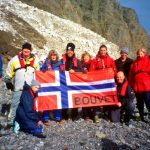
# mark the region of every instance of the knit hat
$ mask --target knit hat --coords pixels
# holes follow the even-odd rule
[[[40,87],[41,86],[39,82],[38,81],[33,79],[31,83],[31,87],[34,86],[39,86]]]
[[[66,47],[66,51],[69,50],[70,50],[74,51],[75,47],[76,46],[72,43],[68,43]]]
[[[122,47],[124,48],[121,48],[120,52],[123,53],[129,54],[127,53],[129,53],[129,49],[126,47]]]
[[[22,45],[22,50],[25,49],[32,50],[32,48],[30,43],[27,42]]]

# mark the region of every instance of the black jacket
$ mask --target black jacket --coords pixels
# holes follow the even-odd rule
[[[75,56],[71,57],[71,58],[66,56],[65,68],[67,72],[68,71],[72,69],[76,71],[74,72],[82,72],[83,70],[81,62],[79,59],[75,58]],[[75,61],[77,61],[77,66],[75,66]]]
[[[116,68],[117,66],[117,71],[123,71],[126,77],[128,77],[130,69],[130,66],[133,62],[133,60],[129,58],[127,58],[125,62],[122,62],[121,58],[120,58],[116,60],[115,59]]]
[[[117,84],[117,90],[118,98],[122,105],[123,106],[131,105],[130,104],[131,102],[132,104],[135,98],[135,94],[132,89],[130,85],[128,83],[126,87],[124,85],[126,81],[126,80],[121,84]],[[125,90],[125,95],[121,95],[122,91],[123,90]],[[124,89],[122,88],[126,88]]]

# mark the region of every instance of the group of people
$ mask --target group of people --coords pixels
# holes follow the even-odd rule
[[[78,118],[79,114],[79,109],[66,109],[50,111],[45,111],[40,114],[34,111],[34,100],[36,99],[38,90],[40,87],[40,83],[34,79],[35,70],[40,70],[44,72],[52,70],[67,71],[71,73],[76,72],[81,72],[85,73],[89,71],[99,71],[106,68],[112,68],[114,72],[114,78],[116,82],[118,99],[121,105],[117,107],[116,106],[106,107],[103,108],[104,113],[108,113],[112,122],[120,122],[120,119],[128,125],[134,111],[135,106],[133,102],[136,96],[137,102],[137,107],[139,111],[141,121],[146,122],[144,115],[144,102],[148,110],[150,113],[150,59],[145,48],[140,48],[137,52],[137,56],[136,60],[128,59],[128,54],[129,50],[127,47],[121,48],[120,52],[121,56],[117,60],[113,60],[108,54],[106,45],[101,45],[95,58],[93,60],[88,52],[84,52],[81,57],[81,60],[77,59],[75,53],[75,45],[72,43],[68,43],[66,47],[66,53],[62,55],[61,60],[56,50],[51,50],[41,67],[35,57],[32,53],[32,48],[30,43],[24,43],[22,46],[22,51],[17,55],[11,59],[6,70],[5,82],[8,89],[10,89],[13,91],[12,102],[8,118],[10,127],[12,126],[14,130],[18,127],[23,131],[27,132],[39,137],[45,137],[42,133],[43,125],[49,125],[49,120],[52,113],[53,119],[59,123],[63,123],[65,118],[66,119],[70,118],[74,119]],[[94,107],[92,108],[82,108],[82,112],[84,120],[94,119],[95,122],[99,122],[99,117],[97,111],[99,111],[99,107]]]

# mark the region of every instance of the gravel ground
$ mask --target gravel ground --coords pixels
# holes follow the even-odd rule
[[[45,139],[40,139],[31,135],[21,132],[15,134],[10,130],[4,130],[0,125],[0,150],[102,150],[150,150],[150,124],[141,122],[139,121],[131,120],[131,126],[126,126],[125,124],[117,123],[112,123],[103,119],[100,119],[100,122],[96,124],[96,123],[87,122],[82,119],[78,119],[80,120],[74,122],[70,120],[66,121],[64,125],[60,125],[53,121],[51,121],[50,126],[44,128],[44,132],[48,137]],[[0,106],[5,103],[10,103],[11,96],[11,92],[6,89],[5,85],[2,81],[0,84]],[[6,125],[7,121],[6,117],[0,116],[0,123],[4,126]]]

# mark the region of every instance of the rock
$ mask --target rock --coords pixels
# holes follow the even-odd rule
[[[33,48],[33,52],[37,53],[39,60],[41,60],[40,57],[44,55],[46,59],[49,49],[56,49],[61,54],[63,53],[66,46],[68,42],[74,42],[76,46],[77,51],[76,52],[78,58],[80,58],[82,53],[85,51],[89,51],[94,58],[98,51],[101,44],[106,44],[108,47],[108,51],[112,57],[117,58],[119,55],[118,50],[118,46],[108,41],[100,35],[95,33],[92,31],[80,25],[68,20],[62,19],[52,14],[37,8],[35,10],[35,7],[26,5],[27,4],[20,2],[22,1],[11,0],[11,2],[2,0],[5,7],[1,7],[0,11],[3,15],[2,16],[2,20],[3,24],[0,25],[1,41],[0,40],[1,47],[6,47],[10,49],[17,49],[21,50],[21,48],[23,41],[28,41],[32,44]],[[12,56],[19,51],[14,50],[8,51]],[[9,10],[5,8],[9,5]]]
[[[12,144],[8,145],[5,146],[7,150],[13,150],[14,149],[14,145]]]
[[[0,146],[0,150],[6,150],[5,146],[1,145],[3,146]]]
[[[62,18],[66,19],[66,18],[80,24],[85,27],[101,35],[107,39],[108,40],[119,45],[120,47],[124,46],[128,46],[130,49],[130,53],[134,58],[137,49],[143,45],[150,49],[150,38],[141,26],[140,26],[137,15],[133,9],[120,6],[120,4],[116,3],[119,1],[115,0],[85,0],[79,1],[65,0],[62,2],[57,1],[53,2],[52,0],[47,0],[45,3],[44,1],[41,5],[41,2],[37,0],[38,1],[21,0],[22,2],[46,11],[56,15]],[[48,1],[52,5],[47,5]]]
[[[41,141],[37,144],[35,145],[38,147],[43,147],[44,146],[44,142],[42,141]]]
[[[102,138],[106,138],[108,136],[106,134],[100,133],[96,133],[95,137],[96,135],[96,137],[101,139]]]

